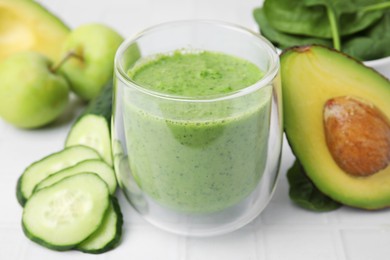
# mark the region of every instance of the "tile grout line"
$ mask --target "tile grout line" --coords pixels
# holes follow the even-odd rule
[[[255,231],[254,233],[256,245],[255,250],[256,259],[258,260],[265,259],[263,260],[267,259],[267,253],[265,239],[265,234],[263,231],[263,230],[265,227],[262,217],[260,216],[258,221],[255,222],[254,227]]]
[[[340,229],[341,226],[344,229],[351,229],[359,231],[370,230],[382,230],[384,226],[385,227],[390,225],[390,222],[389,224],[385,223],[375,224],[356,226],[358,224],[350,224],[348,225],[343,223],[339,224],[334,223],[328,224],[330,223],[324,224],[316,224],[308,223],[310,224],[294,223],[289,223],[287,224],[266,224],[262,227],[266,227],[272,229],[281,230],[279,229],[291,230],[295,230],[299,229],[306,230],[319,230]]]
[[[187,236],[178,236],[177,246],[178,248],[178,260],[187,260],[188,238]]]
[[[337,256],[339,260],[348,260],[345,245],[341,232],[340,228],[334,228],[332,231],[332,240],[334,247],[336,251]]]
[[[333,247],[337,256],[338,260],[347,260],[345,246],[345,244],[342,237],[340,226],[340,221],[337,214],[336,215],[330,214],[326,214],[326,225],[332,226],[331,227],[332,233],[331,231],[332,241]]]

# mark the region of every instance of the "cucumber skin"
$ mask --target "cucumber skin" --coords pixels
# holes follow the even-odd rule
[[[82,164],[97,162],[104,165],[105,167],[110,168],[113,172],[115,180],[116,180],[115,173],[112,168],[107,163],[102,160],[96,159],[88,159],[77,163],[77,164],[61,170],[50,175],[44,179],[34,187],[33,193],[40,190],[41,189],[52,185],[59,181],[63,180],[62,179],[58,180],[57,181],[45,186],[41,187],[40,187],[43,182],[48,179],[58,174],[62,174],[64,172],[69,170],[73,170],[78,167]],[[111,195],[115,194],[115,193],[117,189],[117,182],[116,182],[114,187],[108,183],[107,184]],[[92,171],[88,169],[89,170],[84,170],[77,173],[73,172],[75,173],[65,177],[68,177],[77,174],[81,172],[92,172],[96,174],[104,180],[106,179],[95,171],[97,170]]]
[[[42,239],[36,237],[31,234],[22,222],[22,229],[25,235],[32,241],[46,248],[58,251],[66,251],[71,249],[74,248],[74,245],[62,246],[54,246]]]
[[[101,116],[105,118],[108,124],[108,125],[110,129],[111,121],[112,108],[113,90],[113,80],[109,80],[104,87],[101,92],[95,99],[91,100],[87,107],[84,111],[78,118],[73,125],[77,123],[83,116],[90,114]]]
[[[44,247],[57,251],[67,251],[73,249],[77,246],[77,244],[63,245],[64,246],[54,245],[44,240],[39,238],[34,235],[27,229],[22,220],[22,229],[25,235],[32,241]],[[46,189],[47,189],[59,183],[60,182],[57,182],[50,186],[45,187],[39,191]],[[108,207],[109,209],[108,205],[103,215],[104,215],[108,213]],[[74,177],[75,176],[68,176],[63,179],[63,180]],[[91,174],[95,175],[100,178],[97,174],[93,173],[85,173],[87,174]],[[112,196],[107,196],[108,200],[110,200]],[[104,217],[101,219],[101,223],[103,221]],[[79,173],[82,174],[86,174],[84,173]],[[96,231],[99,228],[97,227]]]
[[[31,164],[26,168],[18,179],[16,187],[16,196],[19,203],[23,208],[28,199],[23,195],[22,188],[22,181],[24,173],[28,170],[27,169],[34,165],[34,164],[39,162],[55,154],[61,153],[64,149],[48,155],[36,161]],[[96,152],[97,156],[98,154],[98,153],[90,147],[82,145],[78,145],[81,146],[83,146]],[[67,149],[72,148],[70,147],[68,148],[64,148]]]
[[[115,211],[117,215],[116,232],[115,236],[110,242],[98,249],[92,250],[90,250],[84,249],[80,247],[76,247],[77,250],[82,252],[84,253],[95,254],[99,254],[104,253],[111,250],[115,248],[120,244],[122,236],[123,219],[123,215],[118,201],[116,197],[115,196],[111,196],[111,200],[113,205],[114,211]]]
[[[17,200],[22,207],[24,207],[25,204],[27,200],[23,195],[21,191],[22,178],[22,174],[21,177],[20,175],[17,181],[16,190],[16,196]]]

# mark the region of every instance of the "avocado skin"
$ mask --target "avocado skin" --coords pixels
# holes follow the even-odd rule
[[[17,52],[29,50],[38,52],[46,56],[53,61],[58,61],[62,45],[71,29],[57,16],[41,4],[33,0],[0,0],[0,28],[2,24],[4,29],[0,31],[0,62],[11,55]],[[7,38],[7,41],[1,41],[2,37]]]
[[[369,177],[357,177],[349,175],[339,168],[333,159],[326,144],[323,121],[323,107],[326,101],[332,98],[340,96],[351,96],[363,99],[379,108],[390,119],[390,81],[373,69],[365,66],[360,62],[345,54],[329,48],[317,45],[309,45],[305,46],[295,46],[284,50],[281,55],[281,69],[285,130],[287,139],[294,154],[302,165],[307,175],[319,190],[334,200],[349,206],[372,210],[390,207],[390,166]]]

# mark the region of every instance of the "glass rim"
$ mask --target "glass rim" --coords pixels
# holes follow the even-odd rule
[[[221,21],[197,19],[199,20],[181,20],[161,23],[147,28],[128,38],[119,46],[116,53],[114,63],[114,75],[124,82],[127,87],[131,87],[145,94],[163,99],[179,101],[204,102],[208,102],[217,101],[235,98],[246,95],[269,85],[276,76],[280,66],[279,56],[276,49],[269,40],[257,33],[240,25]],[[174,26],[184,25],[187,24],[207,24],[232,30],[234,30],[254,38],[265,47],[270,61],[270,65],[261,78],[253,84],[238,90],[226,93],[203,96],[189,96],[170,94],[148,89],[139,84],[130,78],[124,69],[121,63],[121,58],[127,49],[134,43],[143,36],[158,30]]]

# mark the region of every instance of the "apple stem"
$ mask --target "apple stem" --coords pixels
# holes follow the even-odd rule
[[[52,66],[50,70],[54,73],[56,73],[66,61],[73,57],[78,59],[83,60],[83,57],[75,52],[76,51],[72,50],[68,52],[67,52],[59,62],[53,66]]]

